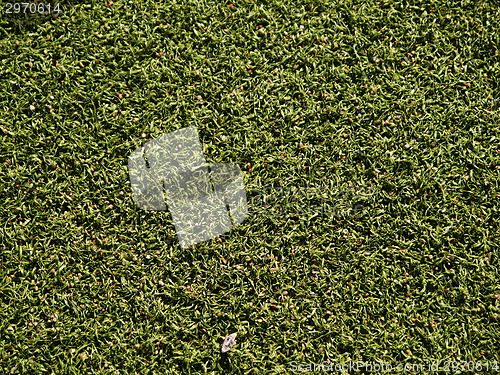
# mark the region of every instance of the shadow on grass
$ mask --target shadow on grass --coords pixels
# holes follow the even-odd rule
[[[225,370],[229,372],[232,368],[231,362],[229,357],[228,353],[220,353],[219,361],[218,362],[220,369]]]

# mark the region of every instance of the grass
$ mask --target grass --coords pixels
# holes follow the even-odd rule
[[[290,362],[306,363],[364,361],[391,363],[423,363],[435,361],[472,361],[492,364],[500,360],[499,208],[500,138],[499,78],[500,74],[500,9],[496,1],[366,1],[237,1],[225,3],[210,1],[115,1],[67,5],[59,16],[17,18],[3,14],[0,23],[0,219],[0,370],[12,374],[145,374],[192,373],[277,374],[290,372]],[[185,249],[179,247],[169,213],[141,211],[134,205],[128,180],[127,157],[135,148],[162,134],[191,125],[197,126],[207,162],[237,163],[241,167],[253,212],[243,224],[219,238]],[[219,353],[224,336],[237,331],[237,343],[226,356]]]

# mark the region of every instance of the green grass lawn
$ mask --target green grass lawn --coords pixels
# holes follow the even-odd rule
[[[485,366],[500,365],[499,183],[500,167],[500,7],[497,1],[226,1],[113,1],[63,3],[59,16],[19,16],[7,14],[5,2],[1,2],[0,47],[0,370],[1,374],[291,374],[291,362],[347,364],[353,360],[391,364],[473,361],[473,367],[459,373],[494,373]],[[185,249],[180,248],[169,212],[148,212],[135,207],[128,177],[127,159],[131,152],[156,136],[189,126],[197,127],[208,163],[237,163],[242,171],[252,212],[244,223],[220,237]],[[237,343],[226,355],[220,352],[224,336],[237,331]]]

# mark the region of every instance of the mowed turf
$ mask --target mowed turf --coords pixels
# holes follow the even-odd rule
[[[493,373],[491,366],[500,359],[499,205],[500,143],[499,88],[500,66],[500,8],[497,1],[230,1],[129,1],[115,0],[65,6],[57,17],[7,15],[2,1],[0,37],[0,372],[15,374],[278,374],[292,372],[291,362],[346,364],[352,361],[382,362],[388,364],[472,361],[468,373]],[[184,250],[179,246],[169,212],[147,212],[135,207],[128,178],[127,157],[133,150],[161,134],[195,125],[209,163],[238,163],[243,173],[252,213],[243,224],[222,236]],[[225,355],[219,353],[224,337],[237,331],[237,344]]]

